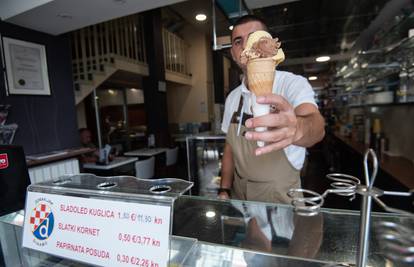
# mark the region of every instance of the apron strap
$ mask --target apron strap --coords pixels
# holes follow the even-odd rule
[[[235,123],[238,124],[239,122],[240,113],[242,109],[243,103],[243,95],[241,95],[240,98],[238,107],[237,111],[233,113],[231,120],[231,123]],[[253,117],[253,116],[244,112],[243,114],[242,123],[244,125],[246,120]]]

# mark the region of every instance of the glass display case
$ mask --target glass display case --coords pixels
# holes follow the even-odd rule
[[[223,153],[226,138],[224,135],[206,134],[199,134],[186,137],[186,146],[187,170],[188,180],[194,183],[191,193],[194,195],[208,196],[215,197],[217,194],[217,190],[220,184],[221,161],[221,157]]]
[[[359,231],[359,212],[340,210],[322,209],[319,215],[311,217],[297,216],[290,205],[284,205],[232,200],[221,200],[190,196],[181,196],[176,201],[174,207],[173,234],[171,249],[171,261],[169,266],[354,266],[356,257]],[[6,215],[0,218],[0,228],[1,244],[5,260],[6,266],[85,266],[85,265],[27,249],[21,247],[22,227],[24,216],[22,211]],[[378,226],[379,222],[385,221],[407,225],[408,228],[413,229],[414,221],[412,217],[382,213],[372,213],[372,233],[369,243],[369,249],[368,266],[410,266],[397,262],[393,262],[385,258],[381,250],[381,242],[377,241],[376,234],[382,229]]]

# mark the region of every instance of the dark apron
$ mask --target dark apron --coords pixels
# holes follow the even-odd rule
[[[226,142],[232,147],[233,158],[235,167],[232,194],[233,198],[252,201],[256,201],[280,203],[290,203],[291,199],[286,194],[290,188],[301,188],[300,177],[300,171],[295,169],[291,164],[284,153],[283,149],[262,155],[257,156],[253,153],[257,147],[257,142],[248,140],[242,135],[247,129],[244,125],[246,119],[253,117],[247,114],[243,114],[243,120],[240,132],[240,136],[237,136],[237,130],[240,113],[243,101],[241,95],[238,110],[233,114],[230,126],[227,133]]]

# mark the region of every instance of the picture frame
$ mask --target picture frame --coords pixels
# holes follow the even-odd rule
[[[8,95],[51,95],[45,46],[40,44],[15,39],[3,36],[1,38],[3,57],[6,89]]]

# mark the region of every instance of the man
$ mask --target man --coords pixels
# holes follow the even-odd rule
[[[246,85],[245,78],[242,84],[230,93],[226,100],[225,109],[222,125],[222,130],[227,133],[226,142],[222,162],[222,175],[221,186],[218,193],[220,198],[235,198],[247,200],[284,203],[289,203],[290,201],[286,194],[289,189],[301,187],[299,174],[305,158],[306,148],[320,141],[324,135],[324,121],[318,110],[314,97],[314,93],[310,85],[305,78],[288,72],[276,71],[272,94],[257,98],[258,103],[271,105],[273,111],[268,115],[252,118],[250,110],[250,100],[251,94]],[[233,58],[245,75],[247,67],[240,62],[240,56],[245,47],[249,34],[258,30],[267,30],[266,26],[262,20],[252,15],[242,17],[235,23],[232,33],[232,44],[231,53]],[[245,119],[250,116],[242,125],[239,137],[237,134],[238,121],[241,117]],[[255,132],[254,127],[268,127],[266,132]],[[262,147],[256,147],[257,140],[265,141],[266,145]],[[241,111],[247,113],[242,116]]]
[[[90,130],[86,128],[83,128],[79,129],[80,140],[82,147],[91,148],[95,150],[92,152],[81,155],[81,159],[82,163],[94,163],[98,161],[99,157],[99,153],[95,145],[92,141],[92,135]]]

